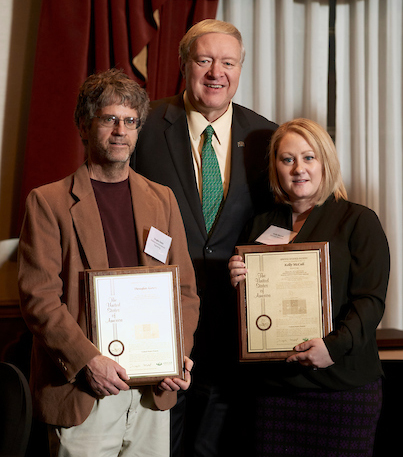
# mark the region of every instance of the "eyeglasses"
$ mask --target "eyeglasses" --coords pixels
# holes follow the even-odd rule
[[[94,117],[99,119],[100,121],[99,122],[102,126],[110,128],[114,128],[114,127],[119,125],[120,121],[123,121],[126,128],[129,129],[137,129],[139,128],[141,124],[141,120],[138,118],[129,117],[122,119],[114,115],[103,115],[101,116],[94,116]]]

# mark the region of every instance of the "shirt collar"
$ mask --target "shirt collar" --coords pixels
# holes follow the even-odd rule
[[[232,123],[232,116],[233,108],[231,100],[226,112],[215,121],[211,123],[199,112],[195,109],[189,100],[186,91],[184,93],[184,103],[188,121],[189,132],[194,141],[197,141],[201,136],[208,125],[212,125],[214,129],[218,142],[221,144],[230,130]]]

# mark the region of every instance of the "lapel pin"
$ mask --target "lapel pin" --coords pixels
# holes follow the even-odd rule
[[[242,141],[238,141],[237,146],[240,147],[245,147],[245,143]]]

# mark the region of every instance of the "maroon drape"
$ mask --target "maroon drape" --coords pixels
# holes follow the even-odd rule
[[[43,0],[38,35],[21,191],[18,231],[22,220],[26,196],[32,188],[60,179],[76,170],[83,160],[84,152],[78,132],[72,120],[79,86],[89,74],[113,67],[122,68],[127,74],[146,88],[152,100],[177,93],[183,87],[178,60],[178,49],[179,41],[190,26],[203,19],[215,17],[218,0]],[[132,58],[148,45],[148,78],[147,83],[132,63]],[[160,29],[155,22],[153,16],[155,9],[160,11]]]

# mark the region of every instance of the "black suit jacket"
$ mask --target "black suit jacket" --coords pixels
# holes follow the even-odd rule
[[[227,265],[245,223],[253,216],[270,205],[271,199],[268,184],[266,157],[270,139],[277,125],[252,111],[233,103],[231,170],[229,190],[218,220],[209,238],[206,230],[195,175],[186,115],[182,94],[152,103],[152,110],[139,136],[132,164],[136,171],[152,180],[171,187],[178,201],[186,231],[189,249],[195,269],[199,295],[201,299],[201,313],[192,356],[195,361],[194,377],[210,383],[216,383],[218,370],[234,368],[238,357],[236,294],[230,283]]]
[[[376,339],[376,329],[383,315],[390,268],[389,250],[387,240],[379,220],[375,213],[367,207],[340,199],[337,203],[332,195],[322,206],[314,207],[295,239],[295,243],[329,241],[330,252],[331,296],[332,301],[333,331],[325,337],[324,341],[335,364],[326,369],[313,370],[307,369],[296,363],[287,364],[286,362],[262,364],[250,367],[250,376],[255,380],[265,379],[266,386],[274,387],[319,388],[338,390],[344,390],[362,386],[379,378],[383,373],[378,354]],[[252,242],[271,225],[279,226],[292,230],[292,211],[290,205],[277,205],[270,212],[256,217],[250,229],[246,229],[245,241]]]

